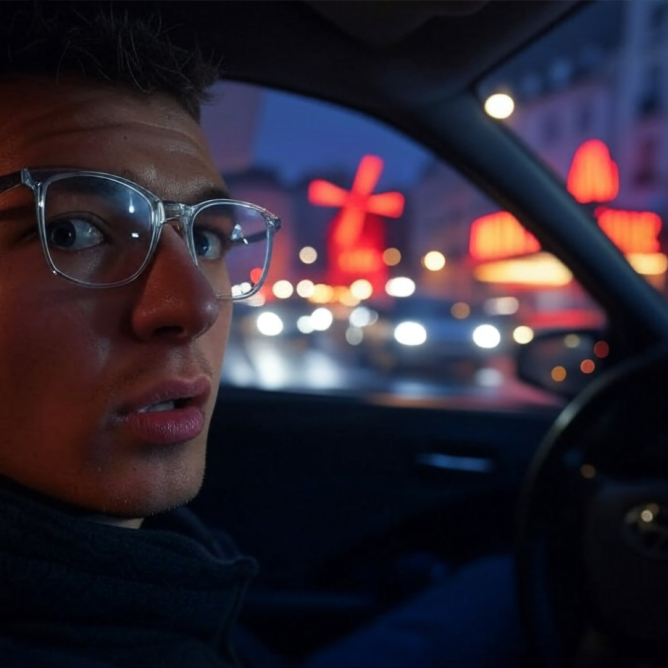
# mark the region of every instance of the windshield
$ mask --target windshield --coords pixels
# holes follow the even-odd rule
[[[652,2],[600,2],[588,4],[501,67],[483,82],[479,90],[488,113],[502,121],[528,145],[563,182],[573,197],[585,206],[635,269],[665,296],[668,242],[664,222],[667,218],[666,181],[668,174],[665,145],[668,122],[666,91],[666,77],[668,73],[668,43],[665,38],[668,21],[668,2],[659,0]]]

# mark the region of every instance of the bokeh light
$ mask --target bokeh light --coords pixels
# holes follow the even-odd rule
[[[316,250],[313,247],[307,246],[301,249],[299,253],[299,257],[301,261],[305,264],[311,264],[315,262],[318,255]]]
[[[257,328],[263,335],[270,336],[275,336],[281,333],[284,327],[283,322],[279,316],[272,312],[264,312],[259,314],[256,321]]]
[[[438,271],[445,267],[446,260],[443,254],[437,251],[429,251],[424,257],[422,261],[425,268],[431,271]]]
[[[297,327],[299,331],[305,334],[309,334],[314,331],[312,321],[310,316],[305,315],[298,318],[297,323]]]
[[[464,319],[468,318],[471,312],[470,306],[464,302],[456,302],[451,308],[451,314],[457,319]]]
[[[314,290],[309,300],[315,303],[328,303],[333,297],[334,292],[332,287],[328,285],[324,284],[318,284],[314,286]]]
[[[349,317],[350,325],[356,328],[361,328],[375,323],[378,319],[378,313],[374,310],[363,306],[359,306],[352,311]]]
[[[497,347],[501,340],[501,335],[498,329],[492,325],[488,324],[477,326],[475,329],[472,336],[474,343],[481,348],[489,349]]]
[[[509,117],[514,111],[514,101],[509,95],[502,93],[498,93],[488,97],[484,104],[485,112],[490,116],[496,119],[504,119]]]
[[[292,284],[287,280],[278,280],[273,286],[272,291],[275,296],[280,299],[286,299],[292,296],[294,292],[294,288]]]
[[[569,348],[573,349],[578,347],[580,345],[581,341],[580,337],[575,334],[569,334],[564,337],[564,345]]]
[[[580,365],[580,369],[584,374],[588,374],[592,373],[595,369],[595,364],[593,360],[589,359],[584,359]]]
[[[362,300],[367,299],[372,296],[373,292],[373,288],[371,284],[368,280],[364,279],[359,279],[354,282],[350,287],[350,291],[357,299]]]
[[[382,256],[384,263],[388,266],[396,266],[401,260],[401,254],[399,250],[395,248],[389,248],[384,251]]]
[[[598,358],[602,359],[608,356],[609,352],[609,344],[604,341],[598,341],[594,346],[594,353]]]
[[[422,345],[427,339],[427,333],[424,327],[419,323],[410,321],[406,321],[398,324],[394,331],[394,336],[398,343],[408,346],[413,346]]]
[[[333,316],[331,311],[324,307],[322,307],[315,310],[310,317],[311,324],[314,330],[321,331],[325,331],[330,327],[333,321]]]
[[[534,337],[534,333],[533,329],[527,326],[522,325],[515,328],[513,332],[513,339],[519,344],[526,344],[530,342]]]
[[[519,308],[519,302],[517,298],[512,296],[504,297],[490,298],[484,303],[484,311],[490,315],[510,315],[516,313]]]
[[[386,285],[386,291],[388,295],[399,298],[407,297],[411,295],[415,292],[416,286],[414,281],[407,277],[396,277],[389,280]]]
[[[562,366],[557,366],[552,369],[551,375],[552,379],[556,382],[560,382],[564,381],[567,375],[566,369]]]
[[[345,335],[346,340],[349,344],[354,346],[358,345],[362,342],[364,337],[363,330],[357,327],[352,326],[347,328]]]
[[[312,296],[314,292],[315,287],[313,282],[307,279],[304,279],[297,284],[296,290],[298,295],[303,298],[308,298]]]

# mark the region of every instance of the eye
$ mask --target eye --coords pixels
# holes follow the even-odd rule
[[[64,251],[82,251],[101,244],[105,241],[105,236],[93,222],[70,214],[66,217],[59,218],[48,222],[46,226],[46,236],[49,246]]]
[[[212,230],[196,226],[193,230],[193,236],[194,244],[197,256],[207,260],[216,260],[223,257],[229,244],[221,237],[220,233]]]

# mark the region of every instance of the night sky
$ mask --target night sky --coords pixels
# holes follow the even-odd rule
[[[430,155],[421,148],[376,121],[370,121],[362,115],[340,110],[330,104],[312,101],[288,94],[268,90],[260,115],[254,151],[256,165],[276,168],[287,182],[293,182],[306,175],[311,176],[319,171],[345,170],[353,174],[362,156],[368,153],[380,156],[386,163],[377,191],[395,187],[407,187],[418,177],[420,171],[430,159]]]

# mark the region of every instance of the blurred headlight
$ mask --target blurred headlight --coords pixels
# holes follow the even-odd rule
[[[359,328],[374,324],[378,319],[378,313],[375,311],[364,306],[361,306],[354,309],[349,316],[349,321],[351,326]]]
[[[404,345],[411,346],[415,346],[423,344],[427,339],[427,333],[425,329],[421,324],[415,322],[407,321],[397,325],[394,331],[394,337],[396,341]]]
[[[333,321],[333,315],[329,309],[322,307],[315,310],[310,317],[311,324],[314,330],[323,331],[327,330],[331,325]]]
[[[498,329],[492,325],[487,324],[481,325],[475,328],[472,337],[475,344],[480,347],[489,349],[497,347],[501,340],[501,335]]]
[[[311,321],[311,316],[300,316],[297,321],[297,327],[300,332],[306,334],[311,334],[314,330],[313,325]]]
[[[260,333],[267,336],[275,336],[281,333],[284,327],[282,319],[279,316],[272,312],[264,312],[257,316],[256,325]]]

